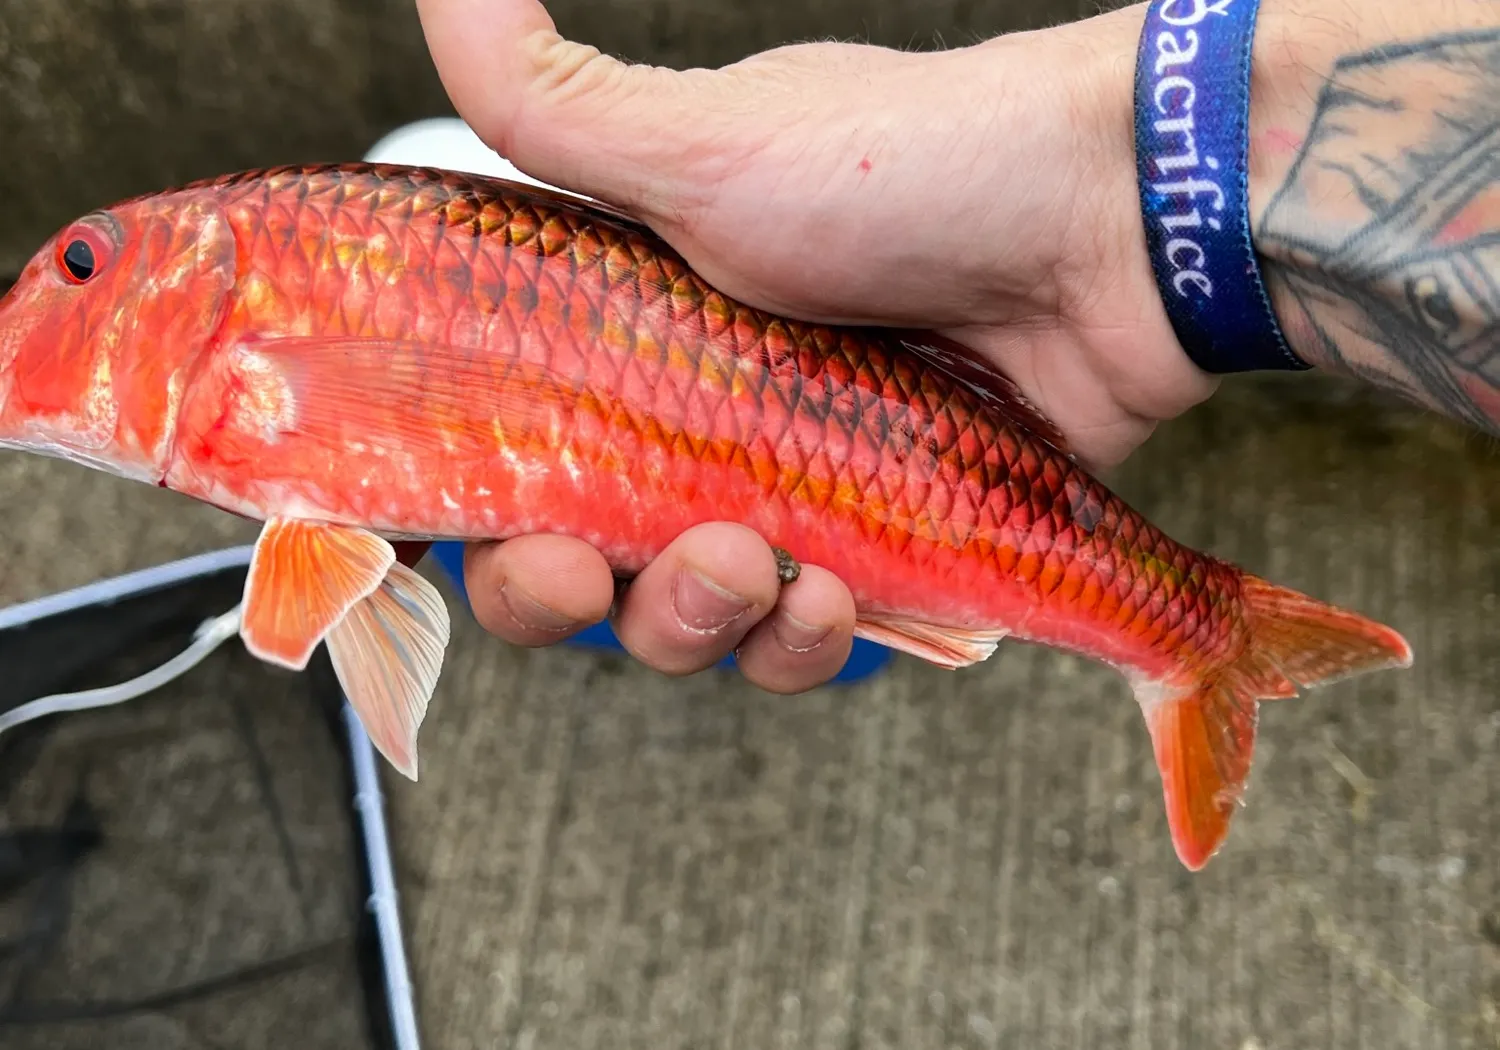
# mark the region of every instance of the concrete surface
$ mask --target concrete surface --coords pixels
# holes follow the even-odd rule
[[[1182,872],[1171,853],[1147,736],[1125,690],[1109,671],[1051,652],[1007,645],[988,666],[952,675],[905,659],[872,684],[777,699],[715,672],[674,683],[612,655],[507,649],[459,616],[447,671],[425,729],[422,783],[387,778],[424,1033],[432,1050],[959,1048],[1178,1050],[1420,1050],[1500,1047],[1500,689],[1500,463],[1492,443],[1337,384],[1303,379],[1233,383],[1209,405],[1164,428],[1111,483],[1178,538],[1398,626],[1417,649],[1414,669],[1350,682],[1266,710],[1253,786],[1228,848],[1198,877]],[[0,268],[80,206],[167,181],[247,164],[360,153],[392,124],[443,111],[405,3],[0,0],[0,139],[13,159],[0,166]],[[59,463],[0,453],[0,603],[252,537],[254,528],[177,497]],[[823,0],[795,5],[693,0],[558,0],[563,26],[614,50],[667,62],[717,62],[782,40],[830,33],[898,43],[1024,25],[1078,13],[1073,4]],[[274,709],[297,684],[238,659],[235,690]],[[127,1040],[116,1046],[261,1046],[269,1036]],[[275,755],[291,792],[319,761],[291,747]],[[45,762],[33,769],[32,798],[56,800]],[[324,1050],[310,1027],[300,1045]]]

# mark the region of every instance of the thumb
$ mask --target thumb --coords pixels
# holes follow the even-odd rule
[[[417,0],[429,48],[454,106],[483,141],[532,177],[624,209],[670,243],[709,284],[743,302],[809,320],[946,327],[1002,319],[1030,310],[1055,271],[1051,255],[1036,261],[1023,250],[1028,241],[1056,242],[1033,206],[1036,180],[1025,186],[1008,156],[1046,157],[1019,129],[1007,130],[1009,148],[993,148],[996,97],[1020,113],[1027,104],[1006,80],[994,85],[993,58],[975,49],[926,55],[864,45],[808,43],[765,51],[718,70],[684,70],[625,63],[562,37],[539,0]],[[995,230],[1028,264],[1025,273],[995,275]],[[1060,195],[1043,187],[1044,202]]]
[[[591,47],[562,38],[540,0],[417,0],[424,33],[440,77],[458,113],[484,142],[526,173],[541,180],[627,209],[643,217],[677,217],[694,176],[695,128],[704,128],[701,112],[694,122],[694,100],[731,86],[714,70],[686,71],[624,63]]]

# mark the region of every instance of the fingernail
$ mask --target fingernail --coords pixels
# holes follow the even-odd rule
[[[679,572],[674,585],[672,600],[677,617],[684,628],[697,633],[712,634],[722,630],[749,610],[751,603],[692,569],[684,569]]]
[[[552,633],[560,633],[576,626],[576,621],[547,606],[514,587],[508,581],[500,587],[500,598],[513,619],[521,626],[528,629]]]
[[[772,624],[772,632],[783,647],[795,653],[805,653],[816,649],[827,637],[831,631],[831,626],[815,626],[807,624],[789,613],[783,612],[775,617]]]

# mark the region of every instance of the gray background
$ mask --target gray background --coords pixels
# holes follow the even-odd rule
[[[1251,791],[1227,849],[1198,877],[1182,872],[1171,852],[1147,736],[1125,688],[1110,671],[1057,653],[1008,644],[985,666],[952,675],[904,658],[872,683],[777,699],[716,672],[672,682],[614,655],[509,649],[459,616],[448,666],[423,735],[422,783],[387,778],[425,1037],[434,1050],[484,1048],[1118,1048],[1250,1050],[1500,1046],[1500,890],[1496,820],[1500,653],[1493,632],[1500,586],[1500,466],[1492,442],[1335,381],[1233,381],[1209,404],[1165,427],[1110,483],[1177,538],[1398,626],[1418,653],[1413,670],[1361,679],[1267,708]],[[51,230],[76,213],[127,194],[248,165],[357,157],[394,125],[448,111],[407,0],[0,0],[0,272],[13,271]],[[1044,24],[1087,12],[1073,3],[948,0],[553,0],[562,30],[617,53],[669,64],[716,64],[787,40],[836,35],[910,46]],[[253,528],[178,496],[6,452],[0,462],[0,603],[253,537]],[[121,1029],[151,1047],[286,1045],[266,1024],[217,1044],[150,1016]],[[276,710],[287,681],[247,658],[228,664],[245,695]],[[349,992],[310,982],[300,1045],[322,1048],[315,1017]],[[41,811],[63,799],[41,762],[19,806]],[[271,755],[294,786],[299,748],[287,743]]]

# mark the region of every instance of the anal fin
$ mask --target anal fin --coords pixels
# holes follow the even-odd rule
[[[877,620],[861,618],[855,622],[854,634],[858,637],[919,658],[946,669],[958,669],[986,660],[1010,633],[1008,629],[968,629],[936,625],[913,620],[881,618]]]
[[[261,659],[293,670],[303,670],[318,644],[349,610],[378,587],[397,558],[390,543],[367,530],[313,521],[273,517],[266,522],[255,546],[246,581],[240,635],[249,652]]]
[[[330,657],[344,693],[377,750],[400,772],[414,781],[417,777],[416,737],[441,671],[451,623],[444,601],[433,585],[409,566],[394,563],[377,589],[355,605],[327,636]]]

